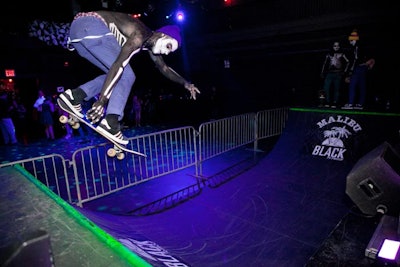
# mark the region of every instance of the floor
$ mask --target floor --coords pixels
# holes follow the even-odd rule
[[[265,266],[388,266],[388,264],[365,257],[365,251],[381,219],[380,215],[365,214],[347,193],[346,178],[355,164],[384,142],[388,142],[398,149],[400,116],[389,116],[373,113],[292,109],[284,132],[278,139],[261,143],[261,151],[255,152],[248,148],[239,149],[215,158],[204,164],[205,175],[200,181],[193,176],[193,169],[187,169],[88,203],[82,208],[74,207],[87,218],[153,266]],[[96,137],[90,138],[76,137],[72,140],[43,141],[25,146],[3,147],[0,154],[0,163],[51,153],[69,153],[81,145],[100,141]],[[81,263],[74,262],[75,266],[97,266],[88,249],[88,257],[80,257]],[[130,134],[138,134],[158,129],[150,127]],[[341,153],[327,150],[327,142]],[[332,139],[339,127],[341,132],[340,138]],[[389,201],[391,210],[396,210],[398,204]],[[389,214],[397,219],[399,214]],[[3,201],[14,201],[7,198]],[[2,216],[2,220],[10,217]]]

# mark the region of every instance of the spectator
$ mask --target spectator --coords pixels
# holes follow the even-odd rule
[[[38,110],[40,114],[39,117],[39,121],[44,127],[46,138],[49,140],[53,140],[55,139],[53,127],[54,122],[53,119],[53,114],[55,110],[55,107],[51,97],[44,97],[44,100],[42,104],[38,106]]]
[[[366,99],[367,81],[367,75],[368,71],[372,69],[375,63],[375,60],[367,54],[359,44],[359,36],[357,31],[355,28],[348,38],[351,46],[351,53],[349,53],[350,61],[350,65],[349,74],[346,78],[346,82],[349,83],[349,94],[348,103],[343,106],[342,109],[357,109],[362,110],[364,107]]]
[[[12,113],[13,107],[11,103],[11,100],[5,89],[5,84],[2,82],[0,82],[0,126],[3,138],[4,144],[7,145],[14,145],[18,144],[15,128],[12,118]]]
[[[17,135],[17,139],[25,145],[29,144],[28,143],[28,130],[27,126],[28,124],[26,116],[27,111],[26,108],[21,99],[19,95],[13,94],[13,99],[12,103],[13,107],[13,115],[12,113],[13,118],[12,118],[15,123],[16,131]]]
[[[339,102],[340,94],[340,88],[343,81],[343,77],[347,70],[350,62],[342,50],[339,42],[335,41],[332,47],[329,52],[325,57],[321,72],[321,77],[324,78],[323,88],[325,99],[325,103],[321,103],[326,107],[336,108]]]
[[[42,105],[45,99],[45,95],[43,91],[41,90],[39,90],[38,93],[38,97],[33,106],[37,111],[39,107],[41,105]]]
[[[142,107],[143,101],[136,95],[134,95],[133,98],[132,104],[132,108],[131,113],[135,115],[134,116],[135,127],[140,127],[141,125],[141,117]]]

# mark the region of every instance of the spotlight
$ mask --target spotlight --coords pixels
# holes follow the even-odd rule
[[[224,4],[227,6],[230,6],[232,3],[232,1],[230,0],[224,0]]]
[[[184,13],[183,11],[177,11],[175,15],[176,20],[179,22],[185,21],[184,20],[185,18]]]

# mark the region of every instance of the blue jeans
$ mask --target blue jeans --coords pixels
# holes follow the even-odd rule
[[[366,83],[368,67],[366,66],[356,66],[354,70],[350,80],[349,89],[349,104],[359,104],[363,105],[365,104],[366,96]],[[360,101],[356,101],[356,97],[358,94],[358,100]]]
[[[4,144],[16,144],[17,142],[15,127],[12,119],[10,118],[4,118],[0,119],[0,128],[3,136]]]
[[[72,40],[77,39],[83,39],[78,42],[71,43],[79,55],[86,59],[106,73],[108,72],[111,66],[118,56],[121,50],[121,47],[114,36],[110,34],[109,28],[98,18],[89,16],[76,19],[72,22],[70,30],[70,37]],[[135,74],[129,64],[125,68],[120,78],[114,87],[106,109],[106,114],[115,114],[119,115],[119,120],[122,120],[124,113],[124,109],[132,87],[136,78]],[[86,101],[96,96],[100,93],[107,74],[103,74],[79,86],[87,94]],[[99,36],[99,38],[84,38],[88,36]]]

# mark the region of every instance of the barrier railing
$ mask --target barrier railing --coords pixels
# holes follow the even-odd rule
[[[254,143],[254,150],[258,150],[258,141],[266,138],[276,136],[281,134],[285,126],[286,120],[287,122],[289,112],[289,108],[278,108],[276,109],[266,110],[257,112],[255,119],[255,127],[254,134],[255,132]]]
[[[29,172],[37,179],[44,184],[49,188],[56,194],[65,200],[71,203],[73,202],[70,184],[73,184],[73,181],[68,177],[73,177],[72,175],[68,175],[67,170],[68,170],[67,166],[69,165],[70,161],[65,159],[62,155],[56,154],[50,154],[50,155],[15,161],[14,162],[4,163],[0,164],[0,168],[10,166],[16,165],[20,165]]]
[[[254,123],[255,113],[249,113],[247,114],[230,117],[201,124],[199,130],[199,160],[203,161],[211,158],[254,141]]]
[[[108,157],[106,154],[109,144],[104,144],[93,147],[88,147],[77,150],[72,157],[74,169],[75,183],[77,185],[76,198],[77,205],[82,206],[83,203],[110,194],[114,192],[179,170],[196,164],[196,145],[195,138],[196,132],[193,127],[182,127],[130,138],[127,148],[146,154],[148,157],[143,157],[132,154],[127,154],[123,160]]]
[[[108,143],[83,148],[74,152],[70,161],[57,154],[0,164],[0,168],[19,164],[58,195],[69,202],[82,207],[84,203],[132,186],[190,167],[195,165],[195,176],[199,178],[202,174],[202,162],[229,151],[254,142],[254,151],[258,148],[258,140],[281,134],[288,116],[288,108],[283,108],[240,115],[208,122],[201,124],[198,131],[189,126],[152,133],[130,138],[128,148],[146,154],[146,157],[128,154],[121,160],[107,156]]]

